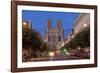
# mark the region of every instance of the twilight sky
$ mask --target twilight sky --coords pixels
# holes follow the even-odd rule
[[[39,32],[40,32],[40,33],[43,37],[45,34],[45,30],[47,27],[47,22],[50,17],[52,20],[52,25],[54,29],[57,25],[57,22],[60,18],[62,21],[62,27],[64,31],[64,35],[65,39],[67,36],[71,31],[74,25],[75,20],[76,20],[79,15],[79,13],[67,12],[58,12],[44,11],[39,11],[27,10],[23,10],[22,13],[22,21],[31,21],[32,23],[32,28]]]

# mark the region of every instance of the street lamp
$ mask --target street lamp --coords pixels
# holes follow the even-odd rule
[[[50,52],[49,54],[51,61],[52,61],[54,54],[54,52]]]

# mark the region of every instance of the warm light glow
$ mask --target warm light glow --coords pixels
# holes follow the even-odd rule
[[[82,25],[85,27],[87,27],[87,24]]]
[[[51,57],[54,56],[54,52],[50,52],[49,54]]]
[[[26,22],[23,22],[23,25],[26,25]]]
[[[67,52],[66,54],[69,55],[71,54]]]
[[[78,49],[80,50],[82,48],[79,47]]]
[[[74,38],[74,35],[70,36],[73,38]]]

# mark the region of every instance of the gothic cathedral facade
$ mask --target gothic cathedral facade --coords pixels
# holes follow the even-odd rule
[[[47,25],[48,24],[45,34],[45,40],[48,44],[50,46],[51,50],[55,50],[59,49],[59,47],[64,41],[64,32],[62,26],[62,20],[58,20],[57,23],[57,24],[56,28],[53,28],[52,25],[52,19],[48,19]]]

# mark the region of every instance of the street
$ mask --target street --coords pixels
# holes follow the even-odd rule
[[[48,57],[43,57],[35,58],[31,58],[30,61],[53,61],[66,60],[73,60],[82,59],[74,56],[65,55],[67,56],[60,56]]]

